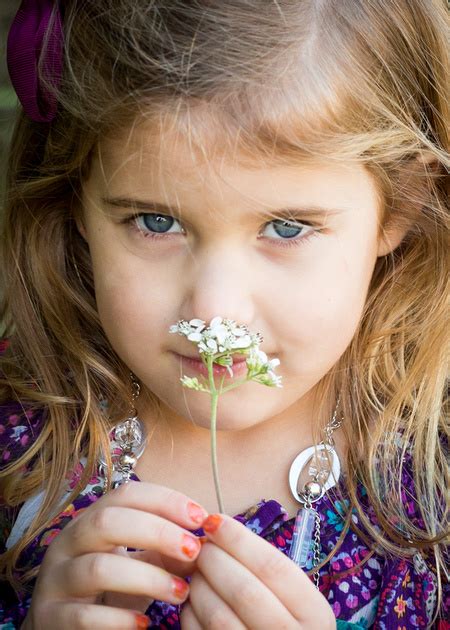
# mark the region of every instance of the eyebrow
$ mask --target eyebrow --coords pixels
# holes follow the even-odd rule
[[[150,200],[147,201],[125,197],[101,197],[102,203],[108,206],[124,209],[128,208],[145,212],[155,212],[163,214],[170,214],[175,211],[179,213],[179,209],[163,203]],[[303,206],[295,205],[296,206],[283,207],[278,210],[270,210],[264,211],[260,214],[265,217],[280,216],[288,216],[294,214],[304,214],[309,216],[318,215],[334,215],[346,212],[349,208],[331,208],[312,204],[307,206]]]

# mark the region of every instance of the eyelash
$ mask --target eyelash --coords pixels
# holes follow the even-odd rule
[[[287,248],[292,247],[296,247],[301,245],[308,241],[313,237],[319,235],[319,229],[314,229],[314,225],[313,225],[304,221],[297,220],[294,218],[290,219],[281,218],[270,221],[265,224],[264,227],[276,221],[285,221],[286,223],[305,226],[313,228],[311,232],[304,236],[300,235],[291,239],[272,239],[269,237],[264,237],[276,243],[276,246]],[[139,213],[126,216],[119,223],[129,226],[132,230],[136,232],[143,238],[149,239],[157,241],[167,239],[167,237],[173,235],[173,233],[167,233],[167,235],[149,232],[145,233],[137,226],[137,219],[144,216],[150,215],[174,218],[169,215],[164,215],[160,213]],[[176,221],[180,222],[177,218]]]

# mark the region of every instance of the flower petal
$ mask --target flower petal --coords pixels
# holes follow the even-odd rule
[[[194,342],[198,342],[202,340],[202,336],[201,333],[197,332],[192,332],[194,333],[189,334],[187,338],[190,341]]]
[[[205,325],[205,323],[203,320],[197,319],[193,319],[189,321],[189,323],[190,325],[197,328]]]

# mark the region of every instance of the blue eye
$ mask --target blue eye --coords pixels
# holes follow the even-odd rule
[[[179,221],[170,215],[165,215],[154,213],[141,213],[139,214],[134,214],[124,218],[121,223],[129,225],[134,231],[138,232],[140,237],[152,240],[167,240],[178,234],[185,234],[183,227],[180,231],[172,231],[171,229],[176,224],[180,225]],[[263,237],[276,245],[282,247],[286,247],[299,245],[307,241],[310,237],[318,234],[318,229],[304,222],[292,220],[276,219],[265,224],[263,229],[270,228],[273,234]]]
[[[301,234],[305,232],[305,228],[312,228],[304,224],[283,220],[277,219],[266,224],[266,227],[273,227],[273,231],[276,235],[281,237],[283,239],[293,239]]]
[[[169,233],[169,231],[177,220],[170,216],[166,215],[144,213],[135,217],[136,227],[144,232],[147,230],[153,231],[157,234],[164,234]]]

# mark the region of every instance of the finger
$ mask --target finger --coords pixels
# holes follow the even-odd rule
[[[168,572],[180,577],[190,576],[195,571],[196,565],[195,561],[192,561],[184,563],[166,556],[162,556],[153,551],[128,551],[122,546],[114,548],[113,553],[158,566]],[[145,612],[154,600],[146,596],[138,596],[138,595],[105,591],[101,603],[104,605],[118,606],[124,608],[134,610],[139,610]],[[201,543],[206,542],[206,537],[198,537]]]
[[[78,523],[72,521],[67,527],[73,525],[70,535],[66,535],[63,544],[59,545],[59,551],[63,550],[66,555],[73,557],[92,552],[109,552],[119,545],[141,549],[153,549],[179,560],[194,560],[202,547],[196,536],[187,531],[178,525],[160,516],[127,507],[110,505],[89,514],[85,513]]]
[[[240,522],[225,514],[214,514],[204,523],[204,527],[206,536],[228,554],[233,557],[253,575],[257,577],[282,603],[295,619],[300,620],[314,618],[315,610],[323,607],[323,597],[303,570],[287,556],[263,538],[253,532]],[[208,524],[218,524],[214,532]],[[207,542],[201,555],[208,546]],[[196,563],[199,567],[199,558]]]
[[[220,601],[220,598],[234,613],[233,618],[237,617],[239,624],[236,628],[246,628],[258,630],[262,628],[282,628],[291,630],[299,627],[299,623],[279,599],[268,587],[237,560],[215,544],[206,543],[197,561],[197,569],[204,577]],[[192,598],[191,603],[198,618],[202,606],[209,607],[202,599],[199,611],[196,607],[197,603],[196,598]],[[226,614],[226,610],[222,605],[217,614]],[[234,629],[234,625],[230,624],[225,626]],[[212,627],[221,628],[220,624]],[[200,621],[207,620],[202,617]]]
[[[233,628],[233,630],[246,630],[246,626],[243,624],[233,610],[214,590],[206,580],[202,574],[197,571],[192,577],[190,588],[189,603],[198,621],[203,628]]]
[[[200,624],[191,606],[188,601],[183,607],[180,616],[180,625],[183,630],[203,630],[203,628]]]
[[[150,598],[178,604],[185,600],[189,592],[189,584],[177,576],[172,575],[157,567],[129,558],[107,553],[92,553],[64,561],[53,567],[47,587],[51,587],[52,596],[59,597],[89,597],[105,591],[146,596]]]
[[[145,482],[130,481],[129,483],[123,484],[110,492],[104,495],[88,508],[81,510],[77,517],[66,525],[65,530],[72,529],[81,522],[92,519],[94,514],[112,506],[118,506],[131,508],[162,517],[187,529],[194,531],[200,527],[207,515],[207,511],[182,493],[167,487]],[[53,547],[64,546],[65,537],[59,536],[52,543]]]
[[[102,497],[97,503],[104,499],[108,505],[124,505],[162,516],[186,528],[199,528],[208,515],[207,511],[201,506],[196,503],[186,495],[171,488],[157,484],[146,482],[131,481],[116,488]]]
[[[152,603],[153,603],[154,599],[148,596],[137,595],[120,592],[105,591],[101,594],[99,602],[98,600],[93,603],[100,603],[106,606],[110,606],[133,610],[137,610],[145,612]],[[129,552],[122,546],[118,546],[110,553],[112,553],[137,560],[146,561],[138,555],[141,552]],[[179,575],[175,571],[174,574]]]
[[[145,615],[136,612],[115,608],[77,602],[64,603],[56,602],[47,609],[46,620],[40,619],[39,627],[44,627],[48,630],[91,630],[95,627],[95,630],[135,630],[150,627],[149,622],[145,624]]]
[[[195,571],[196,565],[196,560],[191,560],[181,561],[162,554],[155,550],[140,550],[136,551],[125,551],[130,557],[159,566],[167,571],[183,577],[190,576]],[[207,539],[205,536],[197,536],[197,538],[201,544],[205,543]]]

